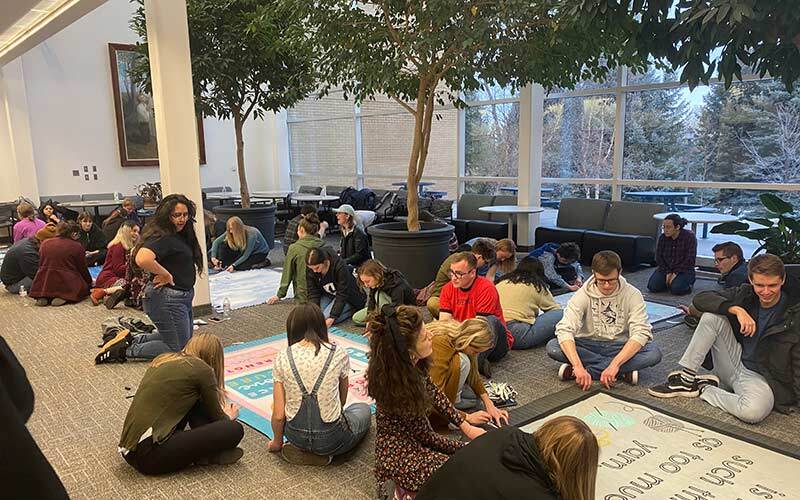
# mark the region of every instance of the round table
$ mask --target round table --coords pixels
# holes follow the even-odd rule
[[[291,197],[292,201],[303,202],[320,203],[331,202],[339,200],[339,196],[329,195],[298,194],[292,194]]]
[[[283,199],[294,193],[290,190],[270,190],[268,191],[252,191],[251,194],[252,195],[262,198],[279,199]]]
[[[81,208],[93,208],[97,218],[100,218],[99,209],[101,207],[113,206],[114,207],[121,206],[123,200],[88,200],[84,201],[79,201],[63,202],[58,204],[66,207]]]
[[[686,220],[691,224],[693,233],[697,234],[697,228],[698,224],[704,224],[704,228],[702,238],[707,238],[708,224],[716,224],[735,221],[739,221],[739,217],[732,215],[720,213],[706,212],[662,212],[653,215],[655,219],[662,221],[670,214],[675,213]]]
[[[513,228],[516,216],[520,214],[527,214],[540,213],[544,211],[543,207],[534,206],[502,205],[498,205],[494,206],[489,206],[479,207],[479,211],[488,213],[505,214],[508,216],[508,238],[513,240]]]

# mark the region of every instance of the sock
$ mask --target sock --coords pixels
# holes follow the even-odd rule
[[[696,371],[684,367],[680,374],[682,381],[690,385],[696,382]]]

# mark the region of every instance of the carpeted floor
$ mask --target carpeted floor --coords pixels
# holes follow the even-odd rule
[[[246,453],[241,462],[233,466],[196,468],[167,477],[143,477],[130,468],[116,453],[117,440],[130,400],[125,396],[133,394],[146,368],[144,363],[94,366],[93,359],[100,336],[99,323],[111,314],[103,307],[93,308],[89,302],[57,308],[37,308],[23,305],[18,297],[0,291],[0,317],[4,318],[2,333],[24,365],[36,392],[36,409],[29,423],[29,429],[62,479],[72,498],[169,499],[182,497],[226,499],[237,498],[338,498],[345,499],[374,498],[376,490],[373,475],[374,426],[366,440],[348,462],[323,468],[292,467],[264,450],[268,440],[263,435],[247,427],[242,445]],[[494,367],[494,380],[512,383],[518,392],[521,405],[570,386],[556,379],[557,364],[546,357],[542,348],[529,351],[514,351]],[[285,331],[285,319],[292,306],[289,302],[272,306],[262,305],[234,311],[232,320],[202,328],[221,337],[225,345],[257,339]],[[656,339],[665,355],[662,364],[642,374],[640,387],[620,386],[617,390],[623,395],[646,397],[644,388],[661,380],[674,366],[690,336],[689,330],[681,324],[660,323]],[[698,400],[680,399],[666,403],[678,411],[683,408],[796,444],[800,444],[800,417],[773,413],[761,425],[753,426],[740,423]],[[643,288],[650,273],[649,268],[627,275],[632,283]],[[666,303],[677,303],[674,298],[662,295],[649,299]],[[282,253],[276,248],[270,256],[278,266],[282,262]],[[712,281],[699,281],[698,290],[714,286]],[[358,332],[352,323],[344,323],[343,330]],[[130,314],[129,310],[120,308],[114,314]]]

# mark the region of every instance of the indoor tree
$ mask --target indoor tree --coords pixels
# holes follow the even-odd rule
[[[571,2],[518,0],[486,0],[464,1],[442,0],[297,0],[297,12],[307,9],[307,31],[318,57],[317,67],[324,83],[321,94],[334,87],[342,87],[345,97],[360,102],[380,96],[388,96],[414,117],[413,139],[407,168],[408,210],[407,229],[419,231],[417,186],[422,177],[430,146],[431,131],[436,118],[436,108],[449,102],[458,107],[465,107],[462,96],[486,83],[519,88],[534,81],[546,87],[570,87],[583,78],[603,78],[611,67],[623,63],[643,68],[646,60],[640,60],[636,54],[622,59],[620,55],[626,33],[620,30],[601,31],[596,24],[575,22],[566,6]]]
[[[263,119],[264,114],[291,107],[312,91],[316,85],[312,47],[300,21],[300,14],[293,2],[286,0],[187,0],[187,11],[195,102],[200,115],[233,120],[235,134],[237,167],[243,208],[249,208],[250,202],[244,159],[243,126],[251,118]],[[134,78],[147,89],[150,85],[149,65],[143,0],[136,0],[139,6],[131,22],[132,27],[144,42],[136,46],[142,56],[134,71]]]

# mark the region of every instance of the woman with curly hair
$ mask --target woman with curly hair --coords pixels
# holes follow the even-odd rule
[[[408,491],[417,491],[433,472],[466,443],[437,434],[428,420],[429,413],[434,410],[444,415],[471,440],[486,432],[469,423],[453,406],[442,391],[428,377],[428,359],[433,351],[430,333],[426,331],[419,311],[413,306],[386,306],[368,319],[367,333],[370,338],[370,359],[367,371],[368,393],[376,401],[376,459],[375,474],[378,481],[393,480],[396,486]]]

